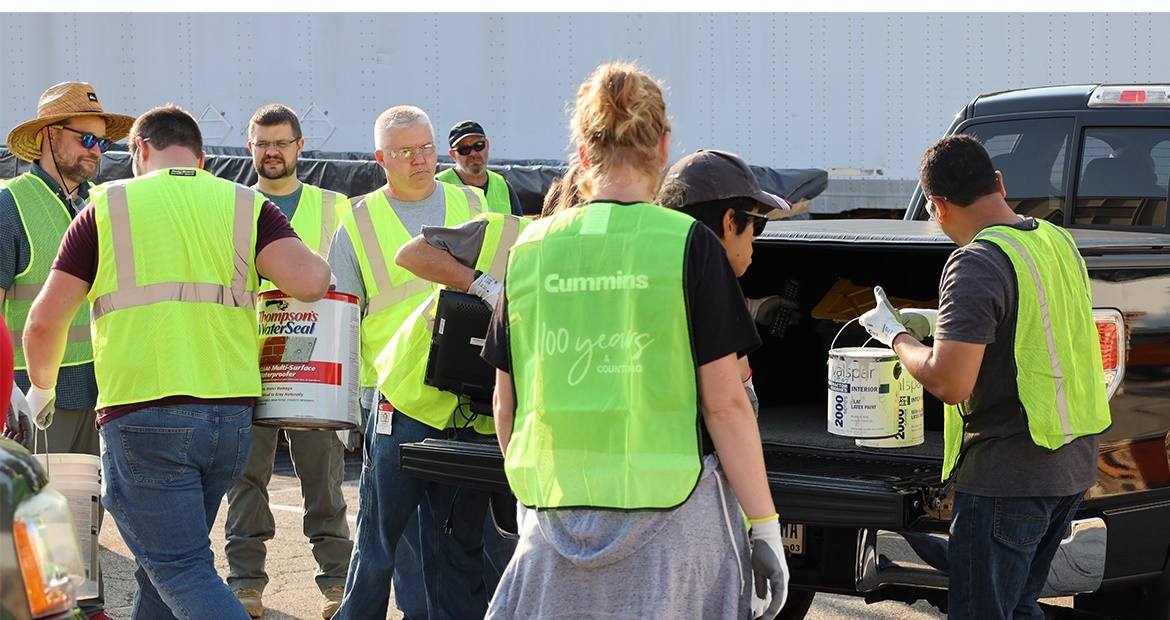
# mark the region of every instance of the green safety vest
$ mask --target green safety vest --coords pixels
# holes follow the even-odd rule
[[[195,168],[170,168],[98,187],[92,194],[98,238],[98,269],[88,296],[92,309],[98,408],[144,402],[178,394],[209,399],[259,396],[261,387],[258,363],[259,342],[254,305],[260,280],[255,267],[256,225],[265,197],[260,193]]]
[[[503,176],[490,170],[485,170],[488,178],[486,197],[487,206],[490,211],[503,214],[512,214],[510,196],[507,183]],[[464,181],[460,178],[453,167],[436,174],[435,178],[440,181],[455,185],[467,185]]]
[[[15,201],[30,247],[29,263],[24,271],[15,275],[12,286],[4,297],[3,314],[13,342],[15,368],[22,371],[27,368],[22,342],[23,331],[33,302],[47,280],[65,233],[72,220],[70,211],[38,175],[29,172],[4,182]],[[91,340],[89,303],[83,303],[71,320],[67,335],[67,343],[61,366],[73,366],[93,362],[94,356]]]
[[[323,259],[327,259],[334,231],[342,213],[349,208],[348,198],[344,195],[307,184],[302,184],[302,191],[292,218],[289,223],[302,241]],[[261,280],[261,291],[275,290],[276,286],[266,279]]]
[[[512,490],[523,505],[540,508],[668,509],[682,504],[694,489],[702,470],[697,371],[690,340],[684,281],[686,243],[696,220],[682,213],[643,203],[625,205],[595,202],[538,221],[528,227],[510,253],[505,290],[516,407],[512,436],[504,464]]]
[[[1015,273],[1019,300],[1015,327],[1014,354],[1019,399],[1027,418],[1030,435],[1035,445],[1055,450],[1080,437],[1101,433],[1111,425],[1111,419],[1098,334],[1092,312],[1092,299],[1085,263],[1068,232],[1046,221],[1037,220],[1038,229],[1028,231],[1005,225],[995,225],[982,230],[973,240],[995,244],[1010,258]],[[958,461],[963,437],[964,418],[958,406],[945,406],[944,464],[943,479],[949,478]]]
[[[393,255],[412,237],[398,218],[386,197],[382,187],[362,197],[350,210],[341,213],[341,222],[353,244],[367,296],[360,329],[361,368],[360,373],[360,387],[373,387],[377,385],[377,376],[374,365],[375,359],[407,317],[436,287],[434,283],[421,279],[393,262]],[[465,222],[482,212],[483,196],[479,189],[439,183],[445,195],[445,226],[454,226]]]
[[[461,399],[455,394],[424,384],[425,373],[434,327],[439,292],[436,290],[410,314],[375,361],[379,389],[395,409],[423,423],[440,430],[459,426],[454,415]],[[504,278],[508,251],[515,243],[520,232],[531,222],[527,219],[498,213],[483,213],[479,217],[487,220],[483,242],[474,268],[502,282]],[[471,427],[481,434],[495,434],[494,420],[487,416],[475,416]]]

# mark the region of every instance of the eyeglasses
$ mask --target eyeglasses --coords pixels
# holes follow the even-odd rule
[[[272,142],[268,141],[259,141],[252,143],[255,150],[266,151],[271,147],[275,147],[279,150],[283,150],[299,142],[300,138],[298,138],[291,140],[281,140]]]
[[[938,199],[944,201],[950,200],[946,196],[936,195],[926,195],[926,210],[931,220],[937,220],[937,208],[932,199]]]
[[[753,225],[753,236],[758,237],[762,235],[765,230],[768,219],[766,215],[750,211],[737,211],[737,213],[750,217],[750,221]]]
[[[89,133],[84,132],[62,125],[55,125],[54,128],[62,130],[66,130],[81,136],[81,143],[84,149],[91,149],[96,145],[100,152],[104,153],[110,148],[112,141],[106,138],[101,138]]]
[[[389,154],[391,158],[400,159],[411,159],[417,153],[427,157],[434,153],[436,146],[432,143],[428,143],[417,147],[407,147],[395,150],[384,149],[385,153]]]
[[[460,156],[466,156],[473,152],[482,152],[486,147],[486,141],[481,140],[469,145],[461,146],[455,149]]]

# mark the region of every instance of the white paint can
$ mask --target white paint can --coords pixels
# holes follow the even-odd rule
[[[896,354],[889,348],[850,347],[830,349],[828,363],[828,433],[847,437],[870,439],[890,438],[897,434],[900,363]]]
[[[62,453],[34,454],[34,457],[49,475],[50,485],[66,498],[72,519],[85,570],[85,580],[77,587],[76,599],[89,599],[98,597],[98,581],[100,573],[99,556],[99,518],[101,487],[101,459],[97,456],[86,454]]]
[[[253,420],[254,424],[302,430],[340,430],[356,428],[357,420],[359,384],[360,326],[356,296],[331,291],[322,300],[312,303],[300,302],[279,290],[261,292],[258,297],[258,319],[261,349],[260,366],[262,393],[255,406]]]
[[[899,380],[898,417],[898,431],[893,437],[886,439],[859,439],[855,441],[858,446],[875,448],[899,448],[916,446],[924,443],[924,417],[923,386],[903,368]]]

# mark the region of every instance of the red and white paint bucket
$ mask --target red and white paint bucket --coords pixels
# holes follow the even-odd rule
[[[259,293],[257,311],[261,349],[259,365],[262,383],[262,393],[255,406],[253,420],[254,424],[302,430],[341,430],[357,428],[359,380],[359,317],[357,297],[332,291],[315,303],[303,303],[278,290]]]

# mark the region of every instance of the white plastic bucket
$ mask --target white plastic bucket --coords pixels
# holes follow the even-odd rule
[[[261,346],[260,365],[262,392],[255,406],[253,420],[254,424],[305,430],[338,430],[351,429],[357,426],[359,367],[359,325],[357,297],[332,291],[316,303],[303,303],[279,291],[265,291],[258,296],[258,317]]]
[[[859,439],[855,441],[858,446],[875,448],[899,448],[916,446],[924,443],[924,423],[923,386],[907,372],[903,368],[899,380],[898,419],[898,431],[893,437],[886,439]]]
[[[49,475],[50,485],[64,496],[68,502],[85,568],[85,580],[78,588],[76,595],[78,599],[96,598],[98,594],[97,580],[99,573],[99,518],[101,486],[100,470],[101,462],[98,456],[86,454],[58,453],[33,455]]]
[[[832,434],[855,438],[876,439],[893,437],[898,431],[898,402],[899,392],[898,377],[901,371],[898,356],[889,348],[849,347],[829,350],[828,363],[828,431]]]

